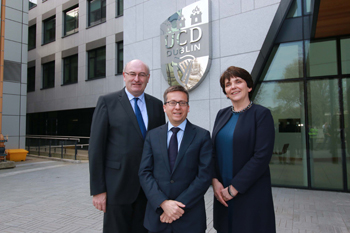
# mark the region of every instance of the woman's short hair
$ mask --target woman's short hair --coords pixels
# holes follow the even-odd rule
[[[242,68],[233,66],[229,66],[225,72],[221,75],[220,80],[220,84],[222,88],[224,94],[226,95],[225,86],[225,80],[229,80],[233,77],[239,77],[246,81],[248,88],[253,88],[253,80],[249,72]],[[251,99],[252,92],[253,91],[249,92],[249,99]]]
[[[165,90],[163,97],[164,99],[164,105],[166,101],[167,103],[167,94],[171,92],[179,91],[185,93],[187,96],[187,102],[189,102],[189,94],[187,90],[182,86],[178,85],[173,85],[175,86],[171,86]]]

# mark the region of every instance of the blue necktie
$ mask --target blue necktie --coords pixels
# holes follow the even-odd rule
[[[178,145],[177,134],[180,129],[181,128],[176,128],[174,127],[170,129],[173,133],[170,140],[169,145],[168,152],[169,158],[169,162],[171,171],[173,171],[173,169],[176,159],[178,152]]]
[[[138,123],[141,130],[141,132],[143,136],[144,139],[146,135],[146,129],[141,113],[140,108],[138,107],[137,100],[138,102],[139,98],[134,98],[135,102],[134,100],[135,106],[135,114],[137,118]]]

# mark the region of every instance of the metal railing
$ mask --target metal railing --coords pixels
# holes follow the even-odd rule
[[[88,152],[87,154],[89,143],[89,137],[75,136],[68,136],[46,135],[26,135],[26,149],[28,150],[28,154],[43,156],[53,157],[65,159],[84,160],[88,160]]]

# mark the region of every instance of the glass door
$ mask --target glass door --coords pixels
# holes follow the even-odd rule
[[[341,141],[340,120],[340,114],[338,84],[338,79],[325,79],[321,80],[313,80],[308,82],[308,118],[309,122],[308,129],[309,142],[310,160],[311,187],[328,189],[343,190],[343,180],[342,157]]]

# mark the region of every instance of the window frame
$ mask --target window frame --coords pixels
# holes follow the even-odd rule
[[[44,20],[43,21],[43,41],[42,45],[44,45],[55,41],[56,39],[56,15],[53,16],[48,18]],[[46,31],[47,23],[51,22],[53,21],[54,23],[54,27],[53,25],[54,31],[53,29],[54,34],[54,38],[47,41],[45,39],[46,35]]]
[[[63,37],[71,35],[76,33],[79,32],[79,5],[76,5],[72,7],[63,11]],[[75,22],[75,26],[76,26],[73,30],[69,31],[69,34],[67,31],[67,13],[76,9],[77,9],[77,16]]]
[[[123,60],[123,56],[124,48],[123,41],[118,41],[120,42],[116,42],[116,60],[115,58],[116,62],[116,66],[115,73],[117,75],[119,75],[123,73],[123,67],[124,69],[123,65],[119,65],[122,64],[123,64],[124,58]],[[122,54],[121,59],[120,58],[120,53]]]
[[[62,85],[66,85],[78,83],[78,54],[76,54],[69,56],[62,59],[63,60],[62,65],[63,63],[62,81]],[[68,59],[69,75],[68,79],[65,78],[66,72],[66,62]],[[76,59],[76,70],[71,70],[75,67],[72,67],[73,62],[72,61],[75,57]],[[72,80],[72,72],[76,72],[76,80]],[[69,80],[67,81],[65,80]]]
[[[33,25],[29,27],[28,28],[28,51],[29,51],[36,48],[36,24]],[[30,33],[32,28],[34,28],[34,40],[33,47],[29,46],[31,45],[30,40],[31,36],[30,38],[31,33]]]
[[[124,0],[116,0],[116,17],[118,17],[123,16],[123,12]]]
[[[43,63],[42,66],[42,88],[40,89],[45,89],[54,88],[55,86],[55,61],[49,61],[51,62]],[[49,70],[50,73],[53,73],[53,77],[47,77],[48,81],[52,81],[52,85],[49,85],[49,82],[45,82],[46,78],[45,76],[46,74],[45,69],[50,67],[48,66],[53,65],[52,69],[54,70]],[[49,80],[52,78],[54,80]]]
[[[36,7],[38,5],[29,0],[28,3],[28,10],[30,10]]]
[[[87,81],[92,80],[103,78],[107,77],[106,76],[106,46],[102,46],[102,47],[97,48],[87,51],[87,63],[88,61],[87,67],[88,71],[87,72]],[[104,50],[104,74],[102,75],[98,75],[96,74],[97,70],[98,62],[98,58],[97,54],[99,51],[100,50]],[[90,59],[94,60],[93,61],[94,69],[94,73],[95,73],[93,77],[90,77]],[[93,53],[94,56],[90,58],[90,55]]]
[[[106,0],[87,0],[88,2],[88,28],[106,22],[107,15],[106,8]],[[99,11],[100,13],[100,19],[96,20],[92,22],[91,21],[91,2],[93,2],[94,1],[100,1]],[[103,10],[105,14],[105,15],[104,19],[103,16]],[[103,9],[103,2],[104,3],[104,11]]]
[[[27,70],[27,93],[31,92],[35,92],[35,80],[36,72],[35,68],[37,67],[34,66],[32,67],[28,67]],[[29,75],[31,74],[34,73],[34,75],[32,76]]]

